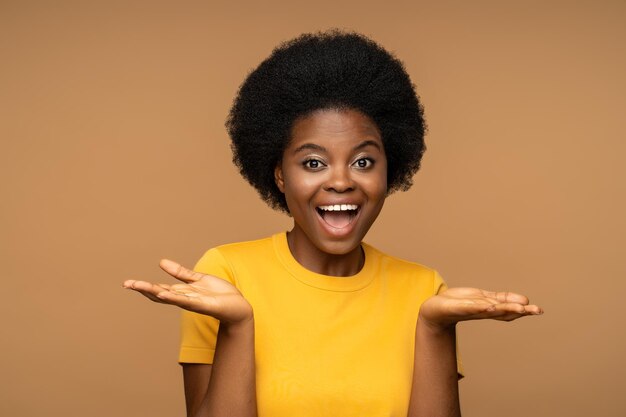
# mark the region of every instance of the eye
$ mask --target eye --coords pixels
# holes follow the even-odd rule
[[[372,159],[368,158],[362,158],[354,162],[354,164],[357,168],[362,169],[370,168],[373,164],[374,162]]]
[[[316,159],[309,159],[303,162],[303,167],[313,170],[317,170],[323,167],[323,163],[320,160]]]

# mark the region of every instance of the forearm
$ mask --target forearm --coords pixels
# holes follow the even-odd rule
[[[195,417],[203,402],[206,395],[211,374],[212,365],[210,364],[186,363],[182,363],[184,386],[186,409],[186,417]]]
[[[234,325],[221,324],[218,333],[214,362],[212,367],[211,376],[207,392],[197,417],[231,416],[236,417],[253,417],[257,416],[256,400],[254,338],[254,320],[252,318],[242,323]]]
[[[424,320],[418,319],[416,331],[414,369],[409,411],[409,417],[460,417],[460,410],[458,388],[458,380],[456,358],[456,339],[454,326],[444,329],[429,326]]]

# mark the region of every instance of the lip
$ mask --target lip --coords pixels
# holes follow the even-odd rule
[[[352,233],[356,226],[360,217],[363,208],[361,204],[357,204],[353,202],[343,201],[345,202],[336,202],[320,204],[314,208],[315,213],[318,220],[320,224],[322,229],[329,235],[335,238],[342,238]],[[357,205],[358,209],[356,214],[346,226],[342,228],[337,228],[332,226],[325,221],[316,208],[320,206],[331,205],[335,205],[348,204]]]

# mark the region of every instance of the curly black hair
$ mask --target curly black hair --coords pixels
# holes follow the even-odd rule
[[[403,64],[390,53],[370,39],[357,33],[332,30],[325,32],[305,34],[279,45],[266,60],[250,73],[238,91],[226,123],[227,129],[232,141],[233,161],[245,179],[256,188],[262,199],[273,208],[289,213],[285,198],[275,183],[274,172],[290,139],[292,126],[295,120],[321,109],[355,109],[370,117],[380,130],[388,163],[388,193],[398,190],[408,190],[412,184],[412,177],[419,168],[422,155],[425,150],[424,135],[426,128],[421,104]]]

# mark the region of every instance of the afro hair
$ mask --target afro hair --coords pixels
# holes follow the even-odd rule
[[[424,135],[426,127],[421,104],[403,64],[390,53],[370,39],[357,33],[333,30],[303,35],[279,45],[266,60],[250,73],[241,86],[235,99],[226,123],[227,129],[232,141],[233,161],[242,175],[271,207],[288,213],[287,202],[275,183],[274,172],[290,139],[292,125],[296,119],[322,109],[356,109],[371,118],[380,129],[388,164],[388,193],[398,190],[408,190],[412,184],[412,177],[419,168],[422,155],[425,150]]]

